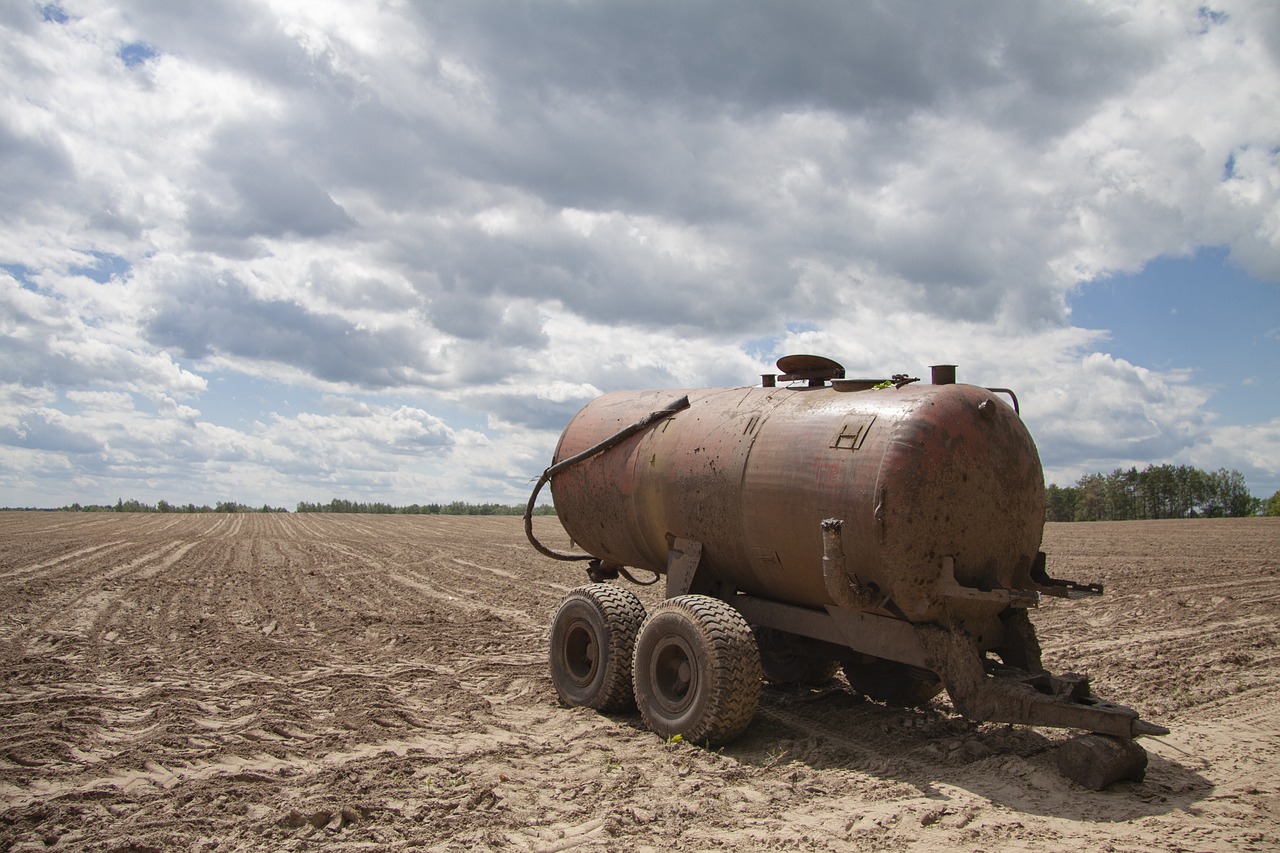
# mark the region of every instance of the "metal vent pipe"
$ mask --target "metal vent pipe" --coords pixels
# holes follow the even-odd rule
[[[942,364],[930,366],[932,385],[950,385],[956,383],[956,365]]]

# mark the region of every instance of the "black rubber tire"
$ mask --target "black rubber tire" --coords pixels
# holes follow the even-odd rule
[[[842,668],[851,688],[870,698],[899,706],[917,706],[924,705],[941,692],[943,685],[937,675],[926,669],[867,655],[842,661]]]
[[[783,631],[763,626],[752,626],[759,651],[763,676],[768,683],[779,686],[817,686],[825,684],[834,678],[840,667],[840,662],[834,659],[806,654],[804,639]]]
[[[758,708],[762,677],[759,654],[751,628],[737,610],[721,600],[702,595],[686,595],[666,600],[649,615],[636,642],[633,673],[636,702],[647,727],[668,740],[675,735],[698,745],[717,745],[733,739],[746,729]]]
[[[604,712],[630,711],[635,705],[631,670],[635,641],[645,618],[645,609],[639,599],[629,590],[603,583],[594,583],[571,590],[562,601],[553,617],[550,635],[550,667],[553,683],[561,701],[564,705],[589,707]]]

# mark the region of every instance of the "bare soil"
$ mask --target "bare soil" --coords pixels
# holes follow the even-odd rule
[[[301,850],[316,849],[717,850],[1278,850],[1280,835],[1280,519],[1048,525],[1045,546],[1054,576],[1107,584],[1103,599],[1046,603],[1033,615],[1052,670],[1088,672],[1099,695],[1134,707],[1173,734],[1143,741],[1151,755],[1147,779],[1091,793],[1057,774],[1053,749],[1070,733],[966,721],[941,698],[923,710],[892,709],[854,694],[839,680],[819,689],[765,691],[760,712],[743,737],[718,751],[665,741],[642,729],[638,715],[606,716],[558,705],[546,668],[549,617],[564,592],[586,581],[580,565],[545,560],[527,547],[519,518],[301,515],[156,515],[0,513],[0,848],[14,850]],[[554,518],[539,518],[539,534],[554,547],[569,547]]]

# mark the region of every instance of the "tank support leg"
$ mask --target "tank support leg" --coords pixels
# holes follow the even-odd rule
[[[1034,673],[1043,671],[1041,647],[1033,625],[1030,620],[1026,609],[1018,608],[1011,608],[1000,615],[1005,639],[995,651],[1006,665]]]
[[[730,600],[736,590],[731,586],[722,583],[720,579],[701,565],[702,543],[698,541],[676,537],[669,537],[669,548],[666,573],[666,598],[673,598],[680,595],[691,594],[709,595],[726,600]]]
[[[695,575],[700,561],[702,545],[700,541],[674,538],[670,543],[668,555],[666,577],[666,597],[670,598],[691,592]]]

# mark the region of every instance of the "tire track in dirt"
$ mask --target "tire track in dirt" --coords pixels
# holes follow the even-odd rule
[[[25,617],[16,630],[5,632],[3,642],[9,653],[39,671],[42,661],[52,659],[64,665],[81,664],[93,655],[91,650],[108,630],[94,628],[104,622],[101,613],[115,614],[120,608],[118,590],[127,586],[131,575],[153,573],[180,561],[185,554],[182,543],[169,543],[127,559],[147,544],[127,539],[99,548],[88,547],[41,563],[45,570],[0,578],[0,590],[25,603]]]
[[[80,570],[85,562],[100,559],[131,547],[134,543],[126,541],[92,545],[33,564],[18,567],[0,572],[0,582],[17,581],[29,576],[42,575],[47,579],[52,574],[47,570],[56,569],[60,572],[74,572]]]
[[[472,728],[466,721],[489,706],[485,694],[510,705],[525,701],[543,679],[541,653],[509,658],[495,671],[486,671],[487,655],[474,644],[442,650],[458,667],[391,666],[375,657],[385,649],[383,626],[407,626],[406,610],[417,611],[419,635],[443,624],[475,622],[452,601],[443,613],[381,579],[382,557],[357,558],[386,551],[365,543],[334,549],[299,534],[278,541],[258,536],[247,550],[228,535],[235,529],[215,519],[192,532],[204,544],[226,539],[230,546],[187,548],[180,553],[185,578],[170,578],[157,562],[175,554],[167,543],[123,555],[127,561],[79,592],[78,603],[96,602],[107,586],[117,599],[96,611],[95,638],[107,638],[125,619],[143,628],[121,632],[99,658],[94,681],[66,681],[52,689],[27,696],[29,706],[45,712],[56,705],[87,716],[67,743],[9,738],[4,744],[42,772],[51,800],[75,799],[78,792],[95,797],[142,798],[190,785],[259,776],[269,782],[284,774],[333,774],[342,762],[369,762],[381,754],[407,749],[453,754],[443,747]],[[290,671],[287,638],[305,633],[302,652],[326,643],[357,651],[340,665]],[[308,616],[331,615],[322,625],[290,617],[262,624],[261,615],[280,614],[281,605]],[[444,739],[417,735],[432,720],[444,720]],[[447,573],[443,583],[462,587],[463,573]],[[153,668],[160,661],[173,661],[168,678]],[[327,750],[332,759],[318,762],[309,756]],[[466,668],[466,685],[453,673]],[[238,666],[218,666],[217,656]],[[426,580],[430,573],[406,572]],[[401,640],[416,640],[411,629]]]
[[[218,762],[234,768],[244,755],[279,771],[286,763],[288,746],[326,740],[340,742],[362,727],[356,717],[366,717],[376,730],[418,729],[439,703],[406,710],[405,691],[396,687],[417,676],[439,677],[440,671],[377,668],[304,670],[291,677],[267,671],[279,669],[280,651],[257,648],[274,635],[279,639],[297,627],[290,619],[262,622],[258,614],[272,615],[296,601],[306,585],[291,564],[299,549],[255,538],[247,548],[232,536],[240,529],[219,523],[206,530],[204,539],[233,539],[229,558],[219,559],[194,554],[186,567],[196,569],[202,618],[220,621],[215,634],[228,657],[268,665],[200,677],[212,664],[207,655],[194,655],[180,641],[181,604],[190,600],[190,590],[151,575],[151,583],[131,586],[122,582],[166,553],[164,548],[137,557],[110,575],[137,595],[126,606],[147,612],[148,636],[133,641],[133,659],[125,665],[136,674],[139,655],[145,664],[158,657],[184,662],[190,676],[178,682],[130,692],[105,679],[87,696],[61,690],[32,700],[71,703],[92,702],[104,711],[84,737],[104,745],[97,755],[79,752],[91,764],[125,765],[130,768],[83,784],[80,790],[97,790],[104,785],[134,794],[146,783],[168,788],[191,776],[192,755],[219,754]],[[99,636],[122,607],[118,602],[100,617]],[[454,707],[478,702],[454,697],[444,704]],[[355,577],[361,592],[368,593],[367,574]],[[389,600],[383,596],[370,602],[377,610]],[[227,649],[227,637],[240,642]],[[328,716],[332,724],[318,723]]]
[[[167,619],[149,591],[165,588],[163,575],[186,558],[196,543],[172,541],[153,547],[156,543],[136,543],[133,559],[104,571],[82,571],[82,584],[70,599],[48,599],[27,635],[17,640],[27,646],[26,656],[52,657],[61,665],[65,681],[49,683],[49,690],[26,690],[25,704],[63,708],[65,738],[33,726],[16,734],[24,746],[54,766],[68,763],[89,766],[108,761],[119,761],[139,744],[161,741],[182,713],[189,691],[182,681],[159,678],[166,664],[164,650],[153,641],[155,633],[166,629]],[[32,635],[55,636],[57,640],[42,647],[32,641]],[[170,525],[155,525],[157,531]]]
[[[45,614],[34,620],[18,641],[27,642],[32,635],[44,634],[56,636],[83,647],[78,654],[91,664],[101,658],[100,645],[116,641],[119,637],[119,628],[131,625],[133,620],[120,615],[128,594],[128,587],[141,581],[148,581],[160,573],[170,569],[187,555],[195,543],[172,542],[115,568],[93,574],[92,579],[86,582],[87,588],[58,603],[56,607],[47,607]]]
[[[1278,539],[1258,535],[1272,528],[1266,519],[1223,520],[1205,523],[1189,521],[1046,526],[1045,545],[1052,574],[1078,580],[1105,580],[1108,592],[1100,598],[1042,610],[1035,617],[1045,647],[1047,664],[1089,673],[1099,695],[1135,707],[1154,720],[1172,725],[1254,686],[1269,690],[1280,688],[1280,658],[1274,651],[1280,644],[1280,596]]]
[[[1143,632],[1140,638],[1141,642],[1167,648],[1202,648],[1208,638],[1219,642],[1226,641],[1232,645],[1255,636],[1277,626],[1274,616],[1242,616],[1226,621],[1190,627],[1169,628]],[[1072,644],[1073,654],[1088,654],[1093,655],[1132,646],[1134,637],[1120,637],[1091,639]]]

